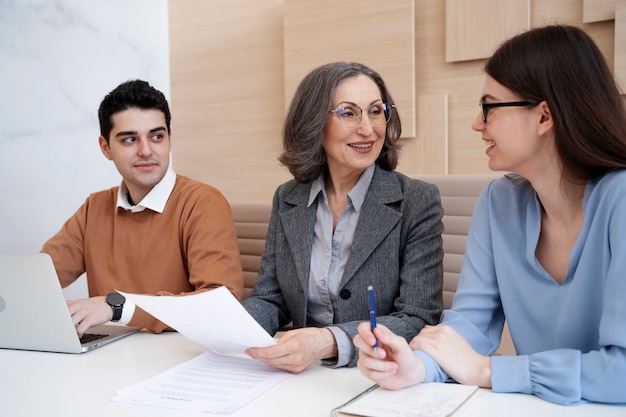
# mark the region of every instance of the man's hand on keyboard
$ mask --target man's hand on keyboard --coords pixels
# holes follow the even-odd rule
[[[79,337],[81,336],[91,327],[106,323],[112,319],[112,308],[107,304],[104,296],[97,296],[95,297],[72,300],[67,301],[68,307],[72,317],[73,322]]]

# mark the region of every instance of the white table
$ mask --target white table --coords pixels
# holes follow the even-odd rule
[[[109,417],[142,416],[210,416],[213,414],[188,412],[114,402],[110,399],[116,391],[143,381],[204,352],[204,348],[176,333],[153,334],[142,332],[90,352],[78,355],[0,349],[0,417],[74,416],[87,417],[105,416]],[[315,366],[298,375],[294,375],[230,416],[279,417],[328,417],[332,410],[373,384],[361,375],[357,369],[331,369]],[[569,407],[555,405],[529,395],[513,394],[495,394],[488,390],[482,390],[454,417],[529,417],[551,417],[626,416],[626,407],[591,404]]]

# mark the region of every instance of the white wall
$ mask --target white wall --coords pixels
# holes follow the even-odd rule
[[[0,252],[26,252],[39,251],[43,243],[59,229],[67,218],[73,214],[89,193],[119,184],[120,178],[112,162],[105,159],[98,147],[99,130],[97,109],[102,98],[120,83],[133,78],[145,79],[170,98],[169,67],[168,17],[167,0],[0,0]],[[85,291],[80,287],[77,294]]]

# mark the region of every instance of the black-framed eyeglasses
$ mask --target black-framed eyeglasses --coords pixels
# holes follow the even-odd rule
[[[541,101],[523,101],[505,102],[487,103],[480,101],[479,104],[482,108],[482,118],[484,123],[487,123],[487,117],[490,109],[498,107],[515,107],[534,106],[538,105]]]
[[[358,127],[361,121],[363,112],[365,110],[372,124],[377,125],[385,125],[389,122],[392,110],[396,106],[393,104],[381,103],[377,103],[370,106],[366,109],[363,109],[354,105],[340,107],[336,109],[329,110],[329,112],[336,113],[342,125],[347,128],[353,128]]]

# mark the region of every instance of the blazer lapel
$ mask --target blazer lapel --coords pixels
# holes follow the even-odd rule
[[[340,285],[341,288],[347,283],[358,269],[380,243],[400,220],[403,214],[387,205],[403,199],[403,194],[395,174],[377,167],[362,207],[350,254]]]
[[[308,288],[308,282],[309,278],[312,244],[314,233],[314,226],[317,203],[307,207],[311,184],[299,184],[284,198],[285,204],[293,206],[280,213],[280,217],[285,235],[292,253],[291,254],[296,267],[296,273],[306,295]]]

